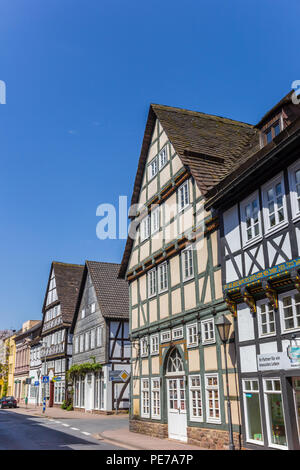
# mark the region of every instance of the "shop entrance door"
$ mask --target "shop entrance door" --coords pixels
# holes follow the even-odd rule
[[[300,442],[300,378],[293,377],[293,390],[294,396],[295,412],[297,421],[297,425],[299,442]]]

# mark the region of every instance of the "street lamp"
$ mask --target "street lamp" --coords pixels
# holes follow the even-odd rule
[[[234,450],[233,434],[232,425],[231,406],[229,396],[228,368],[227,362],[226,347],[226,342],[228,341],[231,324],[230,320],[227,319],[223,313],[215,323],[218,329],[219,335],[224,347],[225,368],[226,370],[226,379],[227,401],[228,420],[229,432],[229,450]]]
[[[44,354],[44,374],[42,375],[46,375],[46,369],[47,345],[45,341],[42,341],[41,344],[41,355]],[[46,383],[44,383],[43,390],[43,413],[45,412],[46,404]]]

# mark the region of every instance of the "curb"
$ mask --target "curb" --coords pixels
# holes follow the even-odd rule
[[[129,450],[148,450],[150,449],[141,446],[137,446],[137,445],[134,447],[126,442],[118,439],[113,439],[109,437],[107,437],[103,434],[99,433],[92,436],[99,440],[100,440],[114,444],[119,445]]]

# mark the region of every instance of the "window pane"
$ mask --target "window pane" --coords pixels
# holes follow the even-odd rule
[[[283,413],[282,399],[281,394],[277,393],[268,393],[267,398],[269,417],[269,426],[271,441],[274,444],[286,446],[287,444],[285,427]]]

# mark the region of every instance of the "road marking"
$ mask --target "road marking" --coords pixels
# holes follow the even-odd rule
[[[62,425],[66,427],[70,427],[70,425],[65,423],[62,423]]]
[[[70,429],[74,430],[79,431],[79,428],[71,427]]]
[[[81,431],[82,434],[90,436],[88,435],[90,435],[92,434],[87,432]]]

